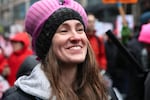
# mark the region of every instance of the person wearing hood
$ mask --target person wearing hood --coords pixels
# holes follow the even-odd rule
[[[3,98],[3,100],[108,100],[108,96],[107,89],[103,80],[103,77],[100,75],[94,55],[88,40],[85,32],[87,25],[87,17],[86,13],[84,9],[80,4],[73,0],[41,0],[34,3],[29,9],[26,15],[25,20],[25,28],[27,32],[32,36],[32,46],[37,56],[40,63],[36,65],[29,76],[23,76],[19,77],[15,84],[16,90],[11,93]]]
[[[16,33],[14,36],[10,37],[11,45],[12,43],[13,52],[8,59],[8,66],[10,70],[10,72],[7,76],[7,79],[11,87],[12,86],[13,86],[16,79],[16,73],[17,73],[20,66],[26,58],[27,57],[32,54],[33,54],[33,53],[30,47],[30,39],[29,35],[25,32],[19,32],[21,33]]]

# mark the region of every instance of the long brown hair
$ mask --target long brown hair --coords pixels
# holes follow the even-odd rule
[[[52,87],[53,91],[53,95],[57,97],[55,98],[58,100],[108,100],[108,97],[107,90],[102,77],[99,73],[99,72],[94,54],[89,43],[88,44],[88,48],[86,58],[84,62],[78,65],[77,73],[76,76],[76,80],[74,81],[73,88],[70,88],[63,83],[60,78],[61,68],[60,69],[59,59],[58,61],[51,47],[50,49],[47,56],[46,57],[42,62],[42,68],[44,71]]]

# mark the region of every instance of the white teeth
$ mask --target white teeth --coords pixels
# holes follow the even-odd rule
[[[70,49],[74,49],[77,50],[82,48],[79,46],[75,46],[70,48]]]

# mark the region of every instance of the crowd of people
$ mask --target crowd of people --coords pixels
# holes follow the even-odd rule
[[[94,14],[90,12],[86,12],[84,8],[80,4],[73,0],[41,0],[32,4],[27,12],[25,18],[25,32],[16,32],[13,36],[5,37],[0,34],[0,81],[0,97],[3,100],[74,100],[149,100],[149,91],[150,75],[148,72],[150,68],[150,12],[147,12],[141,15],[139,22],[140,22],[140,26],[134,29],[130,29],[127,25],[123,26],[121,33],[121,39],[118,39],[125,48],[134,58],[140,66],[140,68],[144,73],[138,72],[138,68],[121,53],[120,50],[112,40],[105,34],[100,36],[96,34],[95,24],[96,18]]]
[[[13,36],[9,37],[9,41],[8,38],[6,42],[6,39],[1,37],[1,40],[0,45],[1,43],[0,52],[0,72],[1,78],[2,76],[9,85],[7,86],[8,88],[14,85],[14,83],[16,80],[17,79],[16,76],[19,71],[18,70],[20,69],[21,65],[27,57],[33,54],[33,52],[30,46],[30,39],[29,35],[25,32],[21,32],[17,33]],[[5,84],[4,87],[2,85],[2,89],[3,88],[5,88]],[[3,52],[6,50],[7,50],[7,52]],[[4,47],[2,46],[5,45]]]

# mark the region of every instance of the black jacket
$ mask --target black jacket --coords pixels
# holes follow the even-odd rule
[[[2,98],[2,100],[43,100],[39,98],[28,94],[24,92],[20,89],[17,87],[15,86],[11,88],[5,92]],[[111,100],[118,100],[115,93],[114,92],[112,88],[109,88],[109,93],[111,97]]]
[[[150,98],[150,72],[149,72],[146,78],[145,82],[144,86],[145,84],[145,96],[144,100],[149,100]]]
[[[7,90],[4,94],[2,98],[2,100],[43,100],[41,99],[40,99],[34,96],[32,96],[24,92],[20,89],[17,87],[15,86]]]

